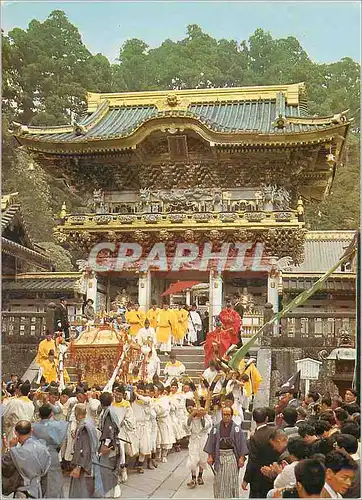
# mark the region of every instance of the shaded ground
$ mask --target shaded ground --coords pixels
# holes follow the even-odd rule
[[[190,479],[189,473],[186,467],[188,453],[186,449],[178,453],[171,453],[168,458],[168,462],[159,464],[158,468],[154,470],[145,470],[144,474],[139,474],[133,470],[129,471],[127,483],[122,486],[121,498],[137,499],[150,498],[175,498],[179,499],[184,498],[194,499],[199,498],[213,498],[213,475],[210,467],[204,474],[205,485],[191,489],[187,487],[187,483]],[[65,492],[67,497],[70,481],[68,477],[65,480]],[[248,492],[241,490],[240,495],[241,498],[248,498]],[[242,481],[244,468],[240,475],[240,486]]]

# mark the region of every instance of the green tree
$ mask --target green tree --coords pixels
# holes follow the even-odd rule
[[[360,224],[360,139],[358,134],[350,134],[347,142],[344,163],[337,170],[330,193],[322,203],[313,203],[307,206],[306,214],[308,226],[312,229],[319,229],[330,230],[334,229],[345,230],[353,230],[358,228]]]

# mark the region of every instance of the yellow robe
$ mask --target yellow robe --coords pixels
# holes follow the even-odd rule
[[[44,362],[48,361],[49,351],[53,350],[56,358],[57,352],[56,346],[54,340],[47,341],[49,340],[45,339],[44,340],[40,342],[36,359],[36,361],[39,366],[43,366]]]
[[[181,340],[185,337],[188,327],[188,312],[184,309],[180,309],[182,310],[175,310],[176,322],[176,326],[174,334],[173,334],[176,341],[180,341]]]
[[[142,325],[143,328],[144,326],[144,322],[146,318],[146,314],[142,309],[138,309],[137,312],[139,315],[141,319]]]
[[[150,323],[150,327],[156,329],[157,325],[157,317],[159,313],[160,309],[158,308],[154,309],[153,308],[149,309],[146,315],[146,317],[149,321]]]
[[[129,330],[130,335],[135,337],[138,333],[138,332],[143,326],[142,320],[142,316],[139,311],[138,311],[131,310],[126,312],[125,317],[126,321],[130,326],[130,332]]]
[[[245,361],[243,360],[239,363],[239,367],[238,369],[240,373],[246,373],[249,377],[249,381],[245,382],[244,387],[245,394],[249,397],[258,393],[259,387],[263,379],[260,373],[256,367],[254,363],[251,363],[245,371]]]
[[[130,408],[131,406],[129,401],[124,399],[120,402],[114,402],[113,401],[112,406],[119,408]]]
[[[55,382],[57,381],[57,366],[55,361],[51,362],[49,359],[45,361],[43,361],[42,366],[43,372],[42,374],[44,378],[46,383]]]
[[[172,335],[175,330],[176,319],[174,311],[170,310],[160,309],[157,318],[156,334],[157,342],[162,343],[167,343],[169,339],[170,335]]]

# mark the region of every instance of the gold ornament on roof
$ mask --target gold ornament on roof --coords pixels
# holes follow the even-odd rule
[[[177,105],[179,102],[177,95],[169,94],[166,99],[168,106],[173,107],[177,106]]]

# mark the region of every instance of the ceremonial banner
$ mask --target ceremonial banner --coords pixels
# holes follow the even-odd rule
[[[229,363],[229,367],[234,370],[238,370],[239,363],[245,356],[256,341],[266,329],[274,323],[278,323],[283,317],[293,310],[302,305],[317,291],[321,288],[324,282],[344,263],[351,259],[352,255],[356,252],[356,247],[354,246],[349,248],[339,261],[335,265],[313,284],[311,288],[301,293],[294,299],[281,311],[274,316],[271,320],[266,323],[250,338],[248,342],[244,345],[234,354]]]

